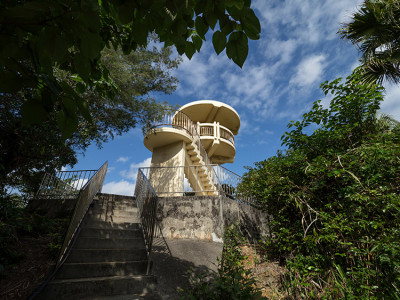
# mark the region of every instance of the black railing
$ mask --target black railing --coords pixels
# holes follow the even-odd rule
[[[53,174],[47,173],[44,176],[35,198],[40,199],[49,199],[53,198],[57,199],[76,198],[79,194],[80,190],[84,188],[87,183],[89,182],[92,177],[98,170],[82,170],[78,171],[58,171]]]
[[[157,207],[158,199],[156,194],[148,180],[142,171],[139,168],[136,182],[135,193],[134,193],[136,200],[143,231],[146,247],[148,258],[147,274],[151,273],[150,272],[151,266],[151,258],[153,242],[155,231],[156,219]]]

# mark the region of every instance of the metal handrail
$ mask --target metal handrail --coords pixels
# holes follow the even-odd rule
[[[138,172],[135,189],[134,195],[135,195],[138,211],[141,221],[148,259],[147,272],[145,273],[149,274],[151,270],[151,258],[153,242],[155,232],[156,218],[156,212],[158,200],[157,194],[156,194],[147,178],[139,168]]]
[[[74,237],[87,211],[95,196],[102,188],[107,170],[108,162],[106,161],[97,171],[84,186],[84,189],[80,190],[78,198],[71,219],[67,232],[65,236],[63,245],[60,251],[60,255],[57,264],[58,265],[62,262],[68,247],[71,241]]]
[[[36,194],[35,199],[50,199],[52,198],[63,199],[69,198],[70,199],[76,198],[79,194],[80,190],[84,189],[90,180],[98,170],[82,170],[78,171],[56,171],[54,174],[46,173]]]
[[[197,195],[223,195],[234,200],[248,204],[254,205],[255,201],[252,199],[239,193],[237,188],[243,178],[235,173],[221,166],[214,164],[208,165],[179,166],[159,167],[146,167],[138,169],[146,178],[150,178],[150,182],[157,182],[155,193],[160,197],[163,196],[174,196]],[[195,176],[201,174],[200,169],[205,168],[212,183],[206,190],[196,183],[201,181],[202,178],[187,178],[187,174],[191,174]],[[175,182],[171,174],[183,174],[182,178],[183,182]]]
[[[101,191],[107,171],[108,162],[106,161],[86,183],[80,191],[67,231],[65,235],[63,244],[59,252],[59,256],[54,270],[33,292],[29,297],[28,300],[33,300],[40,294],[45,287],[55,276],[66,260],[71,250],[82,227],[82,225],[88,213],[91,204],[96,194]],[[78,171],[65,171],[68,172],[80,172]]]

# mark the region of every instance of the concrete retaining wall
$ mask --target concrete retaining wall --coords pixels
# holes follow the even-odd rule
[[[262,236],[268,235],[268,218],[266,214],[246,204],[244,204],[223,196],[185,196],[183,197],[169,197],[159,198],[159,202],[157,216],[163,236],[166,238],[189,239],[197,239],[218,242],[222,242],[224,227],[239,222],[241,230],[248,240],[257,240]]]

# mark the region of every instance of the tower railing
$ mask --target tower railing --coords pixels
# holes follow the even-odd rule
[[[147,132],[156,128],[161,127],[165,127],[176,128],[184,130],[192,137],[193,143],[197,145],[199,151],[205,165],[211,164],[211,161],[208,156],[207,152],[204,147],[201,141],[200,136],[197,130],[197,125],[184,113],[180,111],[167,110],[167,112],[162,114],[157,115],[150,124],[148,128]]]
[[[217,136],[230,142],[234,145],[235,144],[234,140],[234,136],[232,132],[227,128],[226,127],[219,124],[216,127],[215,123],[198,123],[198,131],[201,137],[202,136],[206,136],[217,137]]]

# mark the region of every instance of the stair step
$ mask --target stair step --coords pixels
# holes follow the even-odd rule
[[[82,229],[79,235],[81,237],[87,237],[108,238],[129,238],[142,237],[142,232],[140,228],[134,229],[108,229],[88,228],[82,228]]]
[[[122,261],[147,260],[147,253],[145,248],[133,249],[77,249],[73,248],[71,252],[67,259],[66,263],[76,263],[85,262],[89,263],[94,262],[103,262]]]
[[[130,276],[120,276],[98,277],[75,279],[60,279],[51,281],[40,295],[35,299],[55,299],[59,300],[88,299],[97,299],[90,296],[100,295],[105,296],[138,294],[138,295],[150,293],[155,290],[154,276],[138,275],[132,275]]]
[[[136,230],[141,228],[140,222],[139,221],[135,223],[130,222],[120,223],[106,222],[103,220],[91,219],[87,219],[83,225],[83,228],[87,228],[106,229],[125,229]]]
[[[89,211],[89,215],[103,215],[112,216],[131,217],[136,217],[138,213],[138,209],[136,208],[128,210],[111,209],[113,210],[107,209],[94,209]]]
[[[147,261],[130,261],[126,262],[106,262],[84,263],[65,263],[60,269],[60,270],[56,276],[56,279],[62,279],[85,278],[95,277],[118,276],[125,276],[145,274],[147,269]]]
[[[139,217],[136,214],[132,216],[121,216],[115,215],[117,216],[111,215],[111,216],[99,214],[99,215],[88,214],[86,221],[86,223],[94,222],[98,221],[116,223],[139,223],[140,221]]]
[[[144,293],[146,294],[138,295],[137,294],[131,295],[119,295],[107,296],[99,297],[93,296],[89,298],[84,298],[80,300],[162,300],[162,297],[155,293]]]
[[[90,212],[95,213],[103,213],[107,212],[108,213],[112,213],[117,214],[115,213],[129,212],[136,213],[138,212],[138,208],[136,206],[128,205],[110,207],[112,206],[106,206],[106,205],[102,207],[98,207],[96,206],[91,209]]]
[[[114,239],[108,238],[104,239],[100,238],[80,237],[76,241],[74,247],[76,249],[144,249],[145,247],[143,238],[117,239],[113,238]]]

